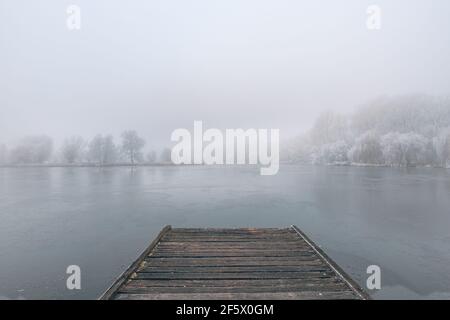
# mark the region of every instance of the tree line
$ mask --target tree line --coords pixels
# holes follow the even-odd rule
[[[292,141],[284,148],[283,156],[284,160],[317,164],[383,165],[390,166],[429,166],[450,168],[450,97],[435,97],[424,95],[407,95],[409,96],[382,97],[369,102],[353,114],[347,115],[329,111],[319,116],[311,130],[300,137]]]
[[[117,145],[112,135],[97,135],[89,141],[79,136],[73,136],[65,139],[62,144],[61,148],[55,153],[53,140],[49,137],[44,135],[30,136],[24,138],[16,145],[10,149],[5,145],[0,145],[0,164],[5,165],[9,164],[13,165],[26,164],[49,164],[53,163],[72,164],[92,164],[99,165],[124,164],[129,164],[133,165],[138,164],[166,163],[170,162],[170,149],[166,148],[159,155],[153,150],[144,155],[143,149],[146,143],[133,129],[122,133],[120,137],[120,141]]]

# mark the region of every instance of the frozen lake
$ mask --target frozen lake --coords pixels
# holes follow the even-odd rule
[[[164,225],[170,224],[175,227],[284,227],[295,224],[317,243],[361,285],[365,285],[367,265],[379,265],[382,273],[382,289],[371,293],[374,298],[450,298],[450,171],[441,169],[418,168],[321,167],[284,165],[276,176],[260,176],[257,167],[140,167],[133,170],[125,167],[107,168],[0,168],[0,298],[54,298],[97,298],[152,240]],[[82,275],[81,290],[66,290],[66,267],[73,264],[80,265]]]

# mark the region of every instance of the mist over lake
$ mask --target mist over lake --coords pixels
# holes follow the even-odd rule
[[[450,0],[437,0],[317,1],[271,0],[173,1],[74,0],[69,3],[52,0],[34,1],[0,0],[0,299],[97,299],[133,261],[142,266],[137,258],[167,225],[187,230],[172,230],[176,244],[160,245],[146,257],[160,259],[155,266],[145,266],[143,281],[133,288],[134,298],[191,297],[202,291],[234,297],[255,293],[258,297],[345,298],[356,287],[345,279],[354,280],[375,299],[450,299]],[[367,288],[368,271],[379,268],[381,279],[380,290]],[[314,243],[349,275],[344,277],[321,255]],[[227,240],[232,233],[240,242],[230,248]],[[71,269],[77,285],[67,286]],[[234,267],[223,257],[239,257]],[[273,228],[257,231],[245,227]],[[159,292],[161,284],[172,286]],[[169,261],[158,250],[176,260]]]

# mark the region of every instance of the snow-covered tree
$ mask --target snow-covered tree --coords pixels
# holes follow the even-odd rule
[[[400,133],[396,132],[394,133],[390,133],[382,137],[381,142],[384,158],[387,165],[404,166],[423,165],[427,163],[428,155],[428,141],[424,136],[414,133]]]
[[[126,156],[132,164],[138,161],[142,160],[142,155],[141,150],[145,144],[145,140],[139,137],[136,131],[126,131],[121,134],[122,140],[121,150]]]
[[[84,154],[84,150],[86,146],[86,143],[83,138],[82,138],[78,136],[74,136],[66,139],[63,144],[61,152],[62,154],[63,160],[68,163],[73,163],[78,162],[82,160]]]
[[[433,140],[433,146],[435,151],[436,161],[437,165],[445,168],[450,167],[450,127],[448,128],[442,129],[440,133]]]
[[[312,162],[316,164],[340,164],[348,162],[347,154],[349,150],[350,146],[344,140],[340,140],[335,142],[323,145],[315,150],[312,155]]]
[[[381,137],[381,143],[383,155],[385,162],[385,164],[393,166],[402,166],[404,159],[404,151],[399,138],[400,134],[396,132],[394,133],[389,133]]]
[[[428,156],[427,152],[428,144],[428,140],[423,136],[419,134],[414,133],[410,132],[412,133],[403,134],[399,137],[404,148],[404,153],[405,157],[404,166],[421,165],[426,165]]]
[[[429,138],[434,137],[441,128],[450,125],[450,99],[446,97],[434,97],[426,95],[405,95],[407,96],[387,97],[381,97],[366,104],[353,115],[351,123],[354,134],[359,135],[370,130],[374,130],[381,134],[387,134],[391,132],[406,133],[412,132],[423,135]]]
[[[305,163],[310,163],[313,152],[312,147],[311,140],[309,135],[303,135],[298,137],[289,139],[284,141],[280,144],[280,160],[283,161],[292,163],[296,162]]]
[[[10,156],[11,162],[15,163],[30,164],[41,164],[49,161],[52,154],[53,148],[53,142],[51,138],[47,136],[41,135],[43,136],[30,136],[23,139],[21,141],[16,147],[11,150]]]
[[[311,131],[310,136],[311,140],[313,144],[318,145],[327,144],[346,139],[348,135],[348,120],[346,116],[329,111],[321,114],[315,123]]]
[[[330,112],[320,115],[305,139],[297,139],[297,144],[291,142],[291,147],[282,149],[285,154],[282,159],[300,159],[298,155],[302,154],[301,159],[309,159],[314,163],[335,163],[346,158],[340,153],[348,147],[347,161],[354,163],[400,166],[435,165],[446,167],[450,167],[450,97],[435,97],[424,95],[408,95],[393,97],[381,97],[366,104],[350,117]]]
[[[104,137],[102,135],[98,135],[89,143],[88,150],[88,157],[90,161],[96,163],[100,165],[110,164],[114,163],[117,159],[118,154],[117,149],[114,143],[113,135],[108,135]]]
[[[354,163],[369,164],[383,164],[384,161],[382,148],[380,142],[380,138],[376,133],[372,131],[368,131],[356,139],[354,144],[348,153],[348,157],[350,162]]]

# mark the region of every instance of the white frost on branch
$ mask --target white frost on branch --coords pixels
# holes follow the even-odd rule
[[[377,99],[362,107],[359,111],[352,115],[344,115],[331,112],[326,112],[319,117],[310,132],[296,143],[291,142],[287,158],[291,161],[307,162],[318,164],[342,164],[404,166],[429,166],[450,167],[450,98],[434,97],[422,95],[405,96]]]

